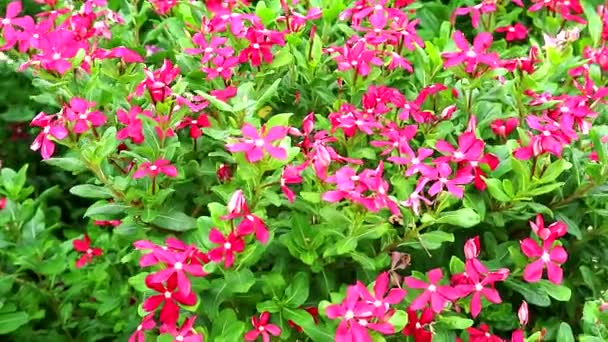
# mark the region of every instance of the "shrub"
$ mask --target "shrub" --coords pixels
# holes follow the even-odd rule
[[[574,341],[603,341],[608,334],[605,295],[607,267],[608,126],[605,107],[608,13],[592,1],[452,1],[446,2],[309,0],[151,1],[90,0],[79,2],[37,0],[41,10],[35,15],[23,15],[19,0],[6,4],[1,21],[3,57],[32,78],[31,100],[41,107],[38,115],[20,117],[13,107],[2,119],[29,120],[35,134],[30,145],[57,174],[38,183],[44,172],[29,172],[37,188],[28,185],[28,167],[2,168],[0,224],[0,334],[44,340],[217,341],[265,340],[358,341],[408,340],[419,341]],[[39,192],[54,178],[61,185]],[[11,153],[12,166],[21,163],[16,151]]]

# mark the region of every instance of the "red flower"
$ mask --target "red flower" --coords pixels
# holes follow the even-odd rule
[[[73,248],[77,251],[84,254],[76,261],[76,267],[80,268],[87,264],[92,262],[93,258],[97,256],[101,256],[103,252],[100,248],[91,247],[91,241],[89,237],[85,234],[82,240],[73,240]]]
[[[202,136],[202,132],[201,128],[209,127],[211,126],[208,118],[206,114],[201,113],[197,119],[194,119],[190,117],[186,117],[182,119],[177,128],[178,130],[183,128],[190,127],[189,133],[191,138],[196,139]]]
[[[160,318],[161,322],[170,324],[176,322],[179,317],[179,307],[177,303],[189,306],[196,304],[197,298],[195,292],[184,293],[177,288],[178,284],[178,277],[175,273],[167,279],[166,286],[154,281],[155,275],[151,274],[146,277],[145,282],[147,287],[160,293],[149,297],[144,301],[142,306],[145,311],[149,312],[153,312],[162,304],[163,306],[160,313]]]
[[[388,311],[391,305],[400,303],[406,295],[406,290],[398,288],[393,288],[389,290],[389,277],[388,272],[383,272],[378,275],[374,284],[374,291],[372,295],[365,285],[359,281],[355,285],[362,300],[370,304],[375,308],[374,313],[375,317],[383,317]]]
[[[149,117],[153,117],[153,114],[149,111],[143,110],[138,106],[134,106],[129,109],[129,112],[127,112],[121,108],[116,111],[118,121],[127,126],[117,131],[117,139],[122,140],[129,138],[136,144],[141,144],[144,140],[142,121],[137,117],[140,115],[144,115]]]
[[[251,323],[254,328],[246,333],[244,337],[246,341],[252,341],[256,340],[260,335],[264,342],[270,341],[270,335],[275,336],[279,336],[281,333],[281,329],[276,325],[269,323],[270,317],[270,313],[266,312],[263,312],[258,319],[258,317],[254,316],[251,319]]]
[[[225,164],[220,164],[220,165],[217,170],[216,175],[219,181],[222,182],[226,182],[231,180],[232,178],[232,172],[231,167]]]
[[[167,250],[161,248],[153,250],[154,255],[159,261],[164,263],[167,267],[148,276],[151,283],[161,283],[166,281],[175,275],[180,295],[184,298],[190,294],[191,290],[191,283],[187,275],[188,274],[197,277],[206,275],[202,267],[198,262],[193,262],[192,253],[188,250],[181,252],[173,250]]]
[[[51,138],[62,140],[68,136],[68,132],[61,121],[57,120],[53,117],[46,115],[43,111],[31,120],[30,126],[40,127],[43,129],[34,140],[30,147],[34,152],[40,149],[42,158],[47,159],[53,155],[56,146]]]
[[[469,342],[504,342],[501,338],[490,333],[488,324],[481,324],[479,328],[469,327],[467,331],[469,335]]]
[[[216,228],[212,228],[209,234],[209,240],[214,243],[220,245],[220,246],[209,251],[209,258],[216,263],[224,260],[224,267],[229,268],[233,265],[235,258],[235,253],[241,253],[245,247],[245,243],[241,237],[233,232],[226,237]]]
[[[490,125],[490,127],[495,134],[506,139],[509,134],[519,125],[519,119],[515,117],[511,117],[504,120],[502,119],[497,119],[493,121]]]
[[[137,171],[133,174],[133,178],[136,179],[142,178],[146,176],[153,178],[157,177],[161,173],[162,173],[169,177],[176,177],[178,173],[174,165],[170,165],[170,160],[160,159],[153,163],[147,162],[142,163],[139,167]]]
[[[432,309],[427,307],[422,312],[419,318],[414,310],[407,309],[408,317],[408,323],[404,329],[403,334],[407,336],[413,336],[415,342],[431,342],[433,336],[432,332],[426,329],[429,325],[433,322],[434,316]]]
[[[482,294],[490,303],[498,304],[502,302],[499,292],[494,288],[494,283],[498,281],[503,281],[509,274],[509,269],[503,269],[496,272],[480,272],[476,264],[480,262],[475,259],[469,259],[465,264],[466,281],[456,286],[462,297],[472,294],[470,309],[471,314],[474,318],[478,316],[482,309],[481,298]]]
[[[2,210],[6,207],[7,199],[6,197],[2,197],[1,199],[0,197],[0,210]]]

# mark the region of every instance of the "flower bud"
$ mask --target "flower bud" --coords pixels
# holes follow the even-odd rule
[[[233,195],[230,200],[228,204],[228,210],[230,215],[242,215],[248,212],[248,208],[246,202],[246,200],[243,194],[242,190],[237,190]]]
[[[527,324],[529,316],[528,310],[528,306],[526,301],[522,301],[522,303],[518,311],[518,315],[519,321],[522,326],[524,326]]]
[[[468,240],[467,241],[464,246],[464,250],[465,256],[468,259],[473,259],[479,256],[480,251],[480,247],[479,236],[477,236],[473,238]]]
[[[232,171],[230,167],[228,165],[224,164],[220,164],[216,174],[219,181],[222,182],[226,182],[231,180],[232,178]]]

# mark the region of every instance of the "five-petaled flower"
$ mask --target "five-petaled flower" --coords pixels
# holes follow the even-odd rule
[[[259,161],[264,157],[264,151],[266,151],[271,157],[282,160],[287,159],[287,152],[284,148],[274,146],[273,142],[282,140],[287,134],[287,127],[281,126],[277,126],[267,129],[265,125],[261,129],[259,133],[254,126],[246,122],[241,129],[242,135],[246,138],[241,138],[238,142],[226,144],[226,148],[231,152],[244,152],[248,161],[252,163]]]
[[[411,276],[405,278],[405,285],[410,288],[417,289],[424,289],[422,293],[411,302],[409,308],[411,310],[419,310],[425,308],[428,303],[435,313],[440,313],[445,307],[448,302],[455,300],[461,297],[461,293],[458,289],[445,285],[439,285],[439,283],[443,277],[443,271],[439,268],[428,271],[427,276],[429,281],[428,283]]]
[[[142,163],[139,167],[137,171],[133,174],[133,178],[136,179],[142,178],[146,176],[153,178],[157,177],[161,173],[169,177],[176,177],[178,173],[176,167],[170,164],[170,160],[160,159],[153,163],[147,162]]]
[[[475,38],[472,49],[464,35],[461,31],[454,31],[453,39],[459,51],[455,52],[446,52],[442,54],[444,61],[444,67],[447,68],[465,63],[465,71],[471,74],[475,72],[480,64],[485,65],[491,69],[498,67],[499,57],[497,53],[493,52],[487,52],[487,50],[492,44],[493,39],[491,34],[486,32],[479,33]]]
[[[76,267],[80,268],[87,264],[92,262],[94,257],[101,256],[103,252],[102,253],[102,249],[95,247],[91,247],[91,241],[88,235],[85,234],[83,239],[77,239],[73,240],[73,248],[77,251],[84,254],[76,261]]]
[[[229,268],[233,265],[235,258],[235,253],[240,253],[245,249],[245,244],[241,236],[232,231],[226,238],[217,228],[212,228],[209,234],[209,240],[213,243],[218,244],[219,246],[209,251],[209,258],[214,262],[219,262],[224,260],[224,267]]]
[[[262,337],[262,341],[266,342],[270,341],[270,335],[275,336],[279,336],[281,333],[281,329],[277,325],[270,323],[270,312],[264,312],[258,317],[252,315],[251,322],[253,329],[247,332],[244,337],[246,341],[255,341],[258,337]]]

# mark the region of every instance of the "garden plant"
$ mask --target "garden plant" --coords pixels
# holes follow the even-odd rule
[[[4,341],[207,341],[470,342],[608,341],[608,3],[589,0],[257,0],[0,0],[0,339]]]

